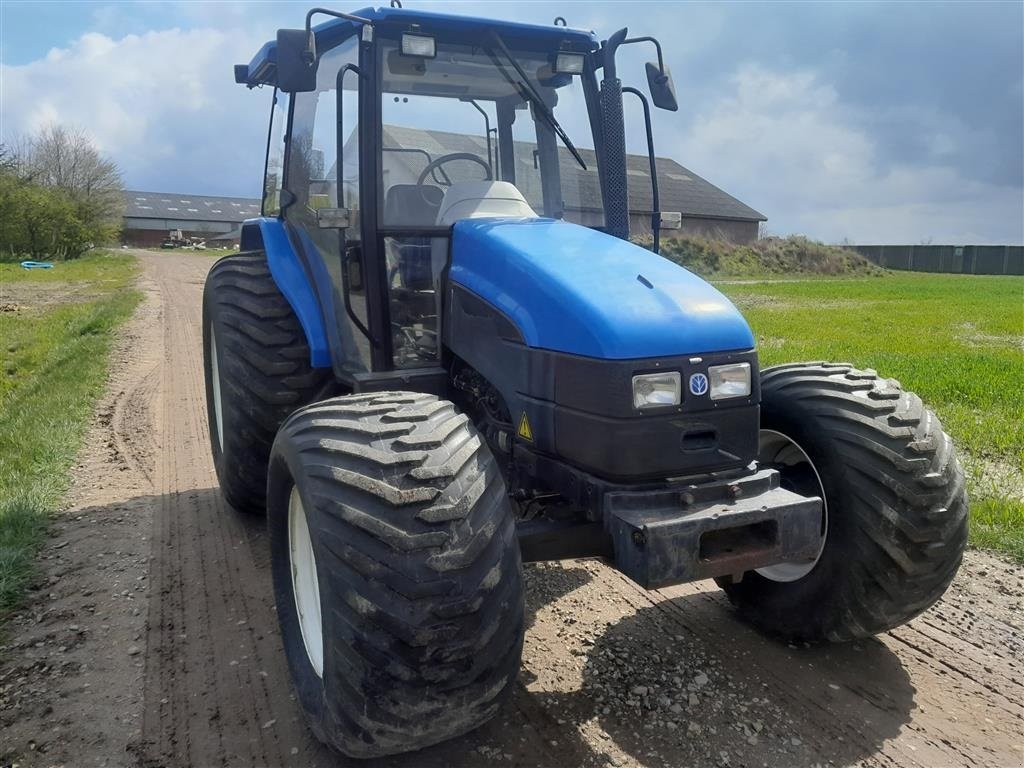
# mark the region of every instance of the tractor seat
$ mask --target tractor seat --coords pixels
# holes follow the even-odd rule
[[[413,184],[394,184],[387,190],[384,203],[384,221],[391,225],[420,226],[429,227],[435,225],[444,194],[439,187]]]
[[[504,181],[480,181],[476,182],[458,182],[451,185],[444,194],[437,213],[436,224],[448,226],[461,219],[488,217],[506,217],[539,218],[535,212],[514,184]]]

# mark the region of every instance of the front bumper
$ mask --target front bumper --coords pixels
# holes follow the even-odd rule
[[[717,479],[699,483],[677,484],[653,490],[613,491],[604,495],[604,522],[612,541],[615,565],[644,588],[653,589],[693,580],[730,575],[785,562],[813,562],[823,545],[823,503],[819,497],[805,497],[780,488],[778,471],[763,469],[741,478]]]

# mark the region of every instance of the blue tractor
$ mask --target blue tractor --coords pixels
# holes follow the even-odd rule
[[[303,29],[283,30],[234,74],[240,84],[273,88],[262,217],[244,223],[240,253],[216,262],[204,288],[203,340],[211,443],[221,489],[235,509],[268,515],[276,607],[296,693],[317,737],[349,756],[369,757],[413,750],[463,734],[495,715],[517,680],[524,631],[523,562],[601,556],[646,589],[714,577],[741,613],[768,634],[811,641],[858,639],[907,622],[937,600],[957,571],[965,544],[967,507],[962,472],[938,419],[896,381],[845,364],[807,363],[759,369],[754,335],[736,308],[711,285],[656,254],[660,228],[678,225],[678,214],[654,213],[654,251],[630,243],[623,94],[642,101],[653,168],[648,97],[617,77],[616,51],[641,44],[658,54],[646,68],[652,105],[675,111],[674,87],[656,39],[617,32],[604,40],[557,20],[551,27],[389,8],[343,13],[314,8]]]

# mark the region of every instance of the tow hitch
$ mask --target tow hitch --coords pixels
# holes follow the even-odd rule
[[[652,589],[695,580],[735,574],[784,562],[813,562],[822,545],[822,500],[817,497],[805,497],[781,488],[779,472],[765,468],[743,478],[682,485],[655,490],[609,492],[605,498],[605,521],[611,535],[616,566],[641,586]]]

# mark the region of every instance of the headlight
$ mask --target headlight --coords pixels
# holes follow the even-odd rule
[[[708,367],[708,371],[710,386],[710,399],[715,400],[749,396],[751,392],[751,370],[748,362]]]
[[[681,401],[681,374],[677,372],[638,375],[632,378],[634,407],[639,410],[663,406],[679,405]]]

